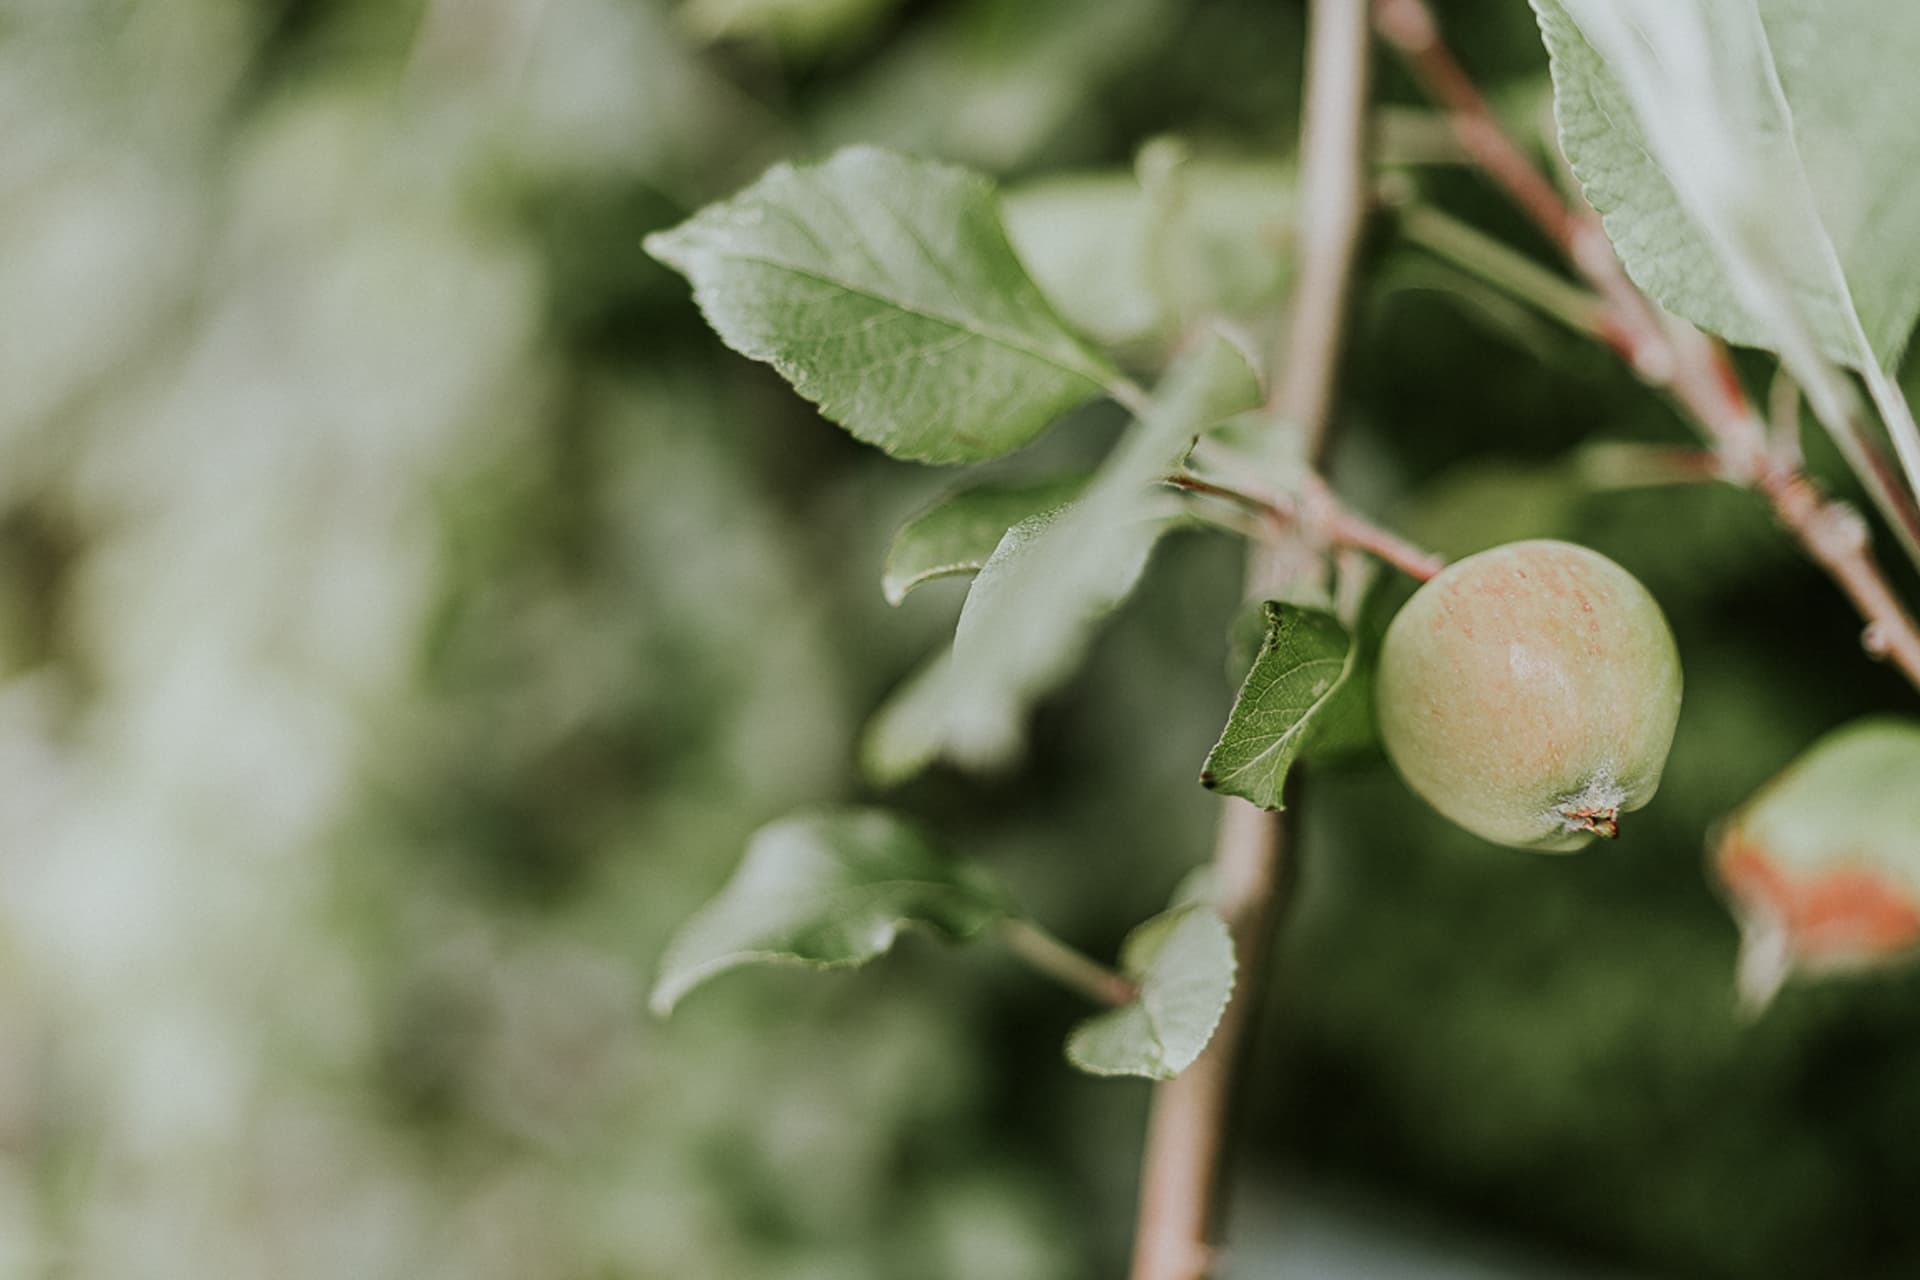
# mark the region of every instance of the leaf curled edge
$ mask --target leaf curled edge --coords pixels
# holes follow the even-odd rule
[[[953,941],[967,940],[1011,912],[1010,900],[997,883],[976,869],[944,858],[909,824],[882,809],[844,808],[808,812],[774,822],[756,831],[739,866],[720,892],[682,926],[664,953],[649,1003],[654,1014],[665,1017],[689,991],[727,970],[751,964],[788,964],[824,969],[861,965],[887,952],[903,929],[920,926]]]
[[[979,572],[1011,528],[1035,516],[1050,512],[1070,501],[1086,486],[1086,475],[1075,475],[1013,485],[986,485],[955,492],[912,518],[897,531],[883,568],[882,587],[887,603],[898,606],[915,587],[938,578]]]

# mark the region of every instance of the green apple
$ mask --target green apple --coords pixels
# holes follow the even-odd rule
[[[1376,686],[1380,729],[1387,754],[1409,786],[1445,817],[1487,840],[1518,848],[1565,852],[1618,833],[1621,814],[1644,806],[1656,791],[1672,741],[1681,701],[1682,677],[1675,641],[1658,604],[1632,574],[1597,552],[1564,542],[1539,540],[1508,544],[1460,560],[1423,585],[1395,617],[1384,638]]]

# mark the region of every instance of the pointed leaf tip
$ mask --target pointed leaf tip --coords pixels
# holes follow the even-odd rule
[[[996,457],[1031,442],[1064,411],[1095,398],[1120,380],[1110,363],[1066,328],[1021,266],[1001,226],[992,183],[966,169],[853,146],[814,166],[777,165],[749,188],[642,242],[650,254],[689,278],[703,313],[727,346],[772,366],[830,419],[896,457],[932,463],[974,462]]]

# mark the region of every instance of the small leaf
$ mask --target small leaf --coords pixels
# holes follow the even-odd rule
[[[1201,776],[1203,785],[1274,811],[1283,807],[1283,788],[1289,770],[1350,684],[1358,650],[1347,630],[1329,613],[1272,601],[1264,605],[1266,637],[1236,698],[1222,736],[1207,756]]]
[[[1073,476],[1012,486],[980,487],[953,495],[907,522],[896,534],[883,571],[882,588],[889,603],[897,606],[915,586],[939,577],[979,572],[1011,526],[1064,505],[1086,485],[1085,476]]]
[[[852,147],[815,166],[778,165],[747,190],[644,242],[648,252],[690,278],[703,313],[729,347],[771,364],[828,417],[896,457],[935,463],[971,462],[997,457],[1031,442],[1060,414],[1099,395],[1119,380],[1115,370],[1068,331],[1016,259],[1001,226],[993,187],[986,179],[957,167],[903,157],[868,147]]]
[[[1009,903],[999,887],[979,872],[939,857],[914,829],[890,814],[872,809],[838,809],[801,815],[773,823],[756,832],[739,867],[720,893],[684,925],[667,948],[649,1003],[656,1014],[666,1016],[688,991],[720,973],[749,963],[794,964],[823,968],[857,966],[887,952],[902,928],[919,925],[953,940],[966,940],[1008,913]]]
[[[1204,904],[1216,906],[1219,898],[1219,874],[1217,868],[1210,862],[1194,866],[1178,883],[1169,900],[1170,909],[1195,904]]]
[[[1172,1079],[1193,1062],[1209,1042],[1234,988],[1236,960],[1230,932],[1210,906],[1194,903],[1169,910],[1134,929],[1122,946],[1121,971],[1140,988],[1136,1000],[1084,1021],[1072,1031],[1066,1045],[1066,1055],[1076,1067],[1095,1075],[1136,1075],[1158,1080]]]
[[[965,766],[989,768],[1017,753],[1024,715],[1030,703],[1065,677],[1078,664],[1098,620],[1124,599],[1137,581],[1161,532],[1167,527],[1159,480],[1184,456],[1198,432],[1259,400],[1258,383],[1243,355],[1227,340],[1213,335],[1177,365],[1142,417],[1104,463],[1079,500],[1011,527],[981,569],[962,609],[950,660],[927,671],[881,713],[887,738],[900,749],[880,753],[888,764],[906,765],[942,754]]]

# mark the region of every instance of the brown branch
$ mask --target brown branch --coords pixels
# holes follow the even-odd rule
[[[1864,644],[1870,654],[1891,660],[1920,689],[1920,626],[1894,593],[1873,554],[1864,523],[1850,508],[1825,496],[1792,459],[1770,448],[1768,428],[1749,398],[1723,344],[1658,310],[1632,282],[1592,211],[1574,213],[1518,145],[1500,127],[1480,92],[1444,43],[1427,0],[1375,0],[1374,21],[1383,38],[1404,56],[1413,74],[1448,115],[1461,142],[1492,181],[1558,246],[1604,302],[1607,340],[1646,383],[1669,392],[1720,456],[1722,475],[1765,496],[1778,519],[1837,584],[1866,621]],[[1861,432],[1835,433],[1855,470],[1904,543],[1920,548],[1920,515]]]
[[[1213,1238],[1221,1212],[1224,1155],[1233,1095],[1260,999],[1282,880],[1286,830],[1281,819],[1234,798],[1227,801],[1214,852],[1215,904],[1235,938],[1238,984],[1219,1026],[1199,1059],[1176,1079],[1156,1087],[1144,1158],[1132,1280],[1202,1280],[1214,1270]],[[1269,408],[1275,421],[1301,433],[1305,456],[1316,461],[1323,452],[1344,333],[1349,289],[1367,205],[1365,193],[1366,112],[1370,53],[1367,0],[1312,0],[1305,81],[1296,244],[1299,272],[1276,366],[1276,386]],[[1249,588],[1257,594],[1300,569],[1282,547],[1256,553],[1249,567]]]
[[[1909,614],[1888,585],[1871,554],[1867,525],[1851,508],[1823,497],[1811,481],[1795,470],[1782,467],[1761,477],[1756,486],[1767,496],[1777,514],[1840,587],[1867,621],[1862,643],[1869,654],[1892,661],[1915,686],[1920,688],[1920,637]]]
[[[1225,803],[1215,848],[1216,904],[1234,934],[1238,967],[1235,991],[1205,1051],[1178,1078],[1155,1087],[1146,1143],[1131,1280],[1202,1280],[1213,1273],[1218,1253],[1212,1242],[1221,1213],[1219,1197],[1231,1106],[1249,1032],[1260,1000],[1262,975],[1278,901],[1287,828],[1284,815],[1267,813],[1244,801],[1230,798]]]

